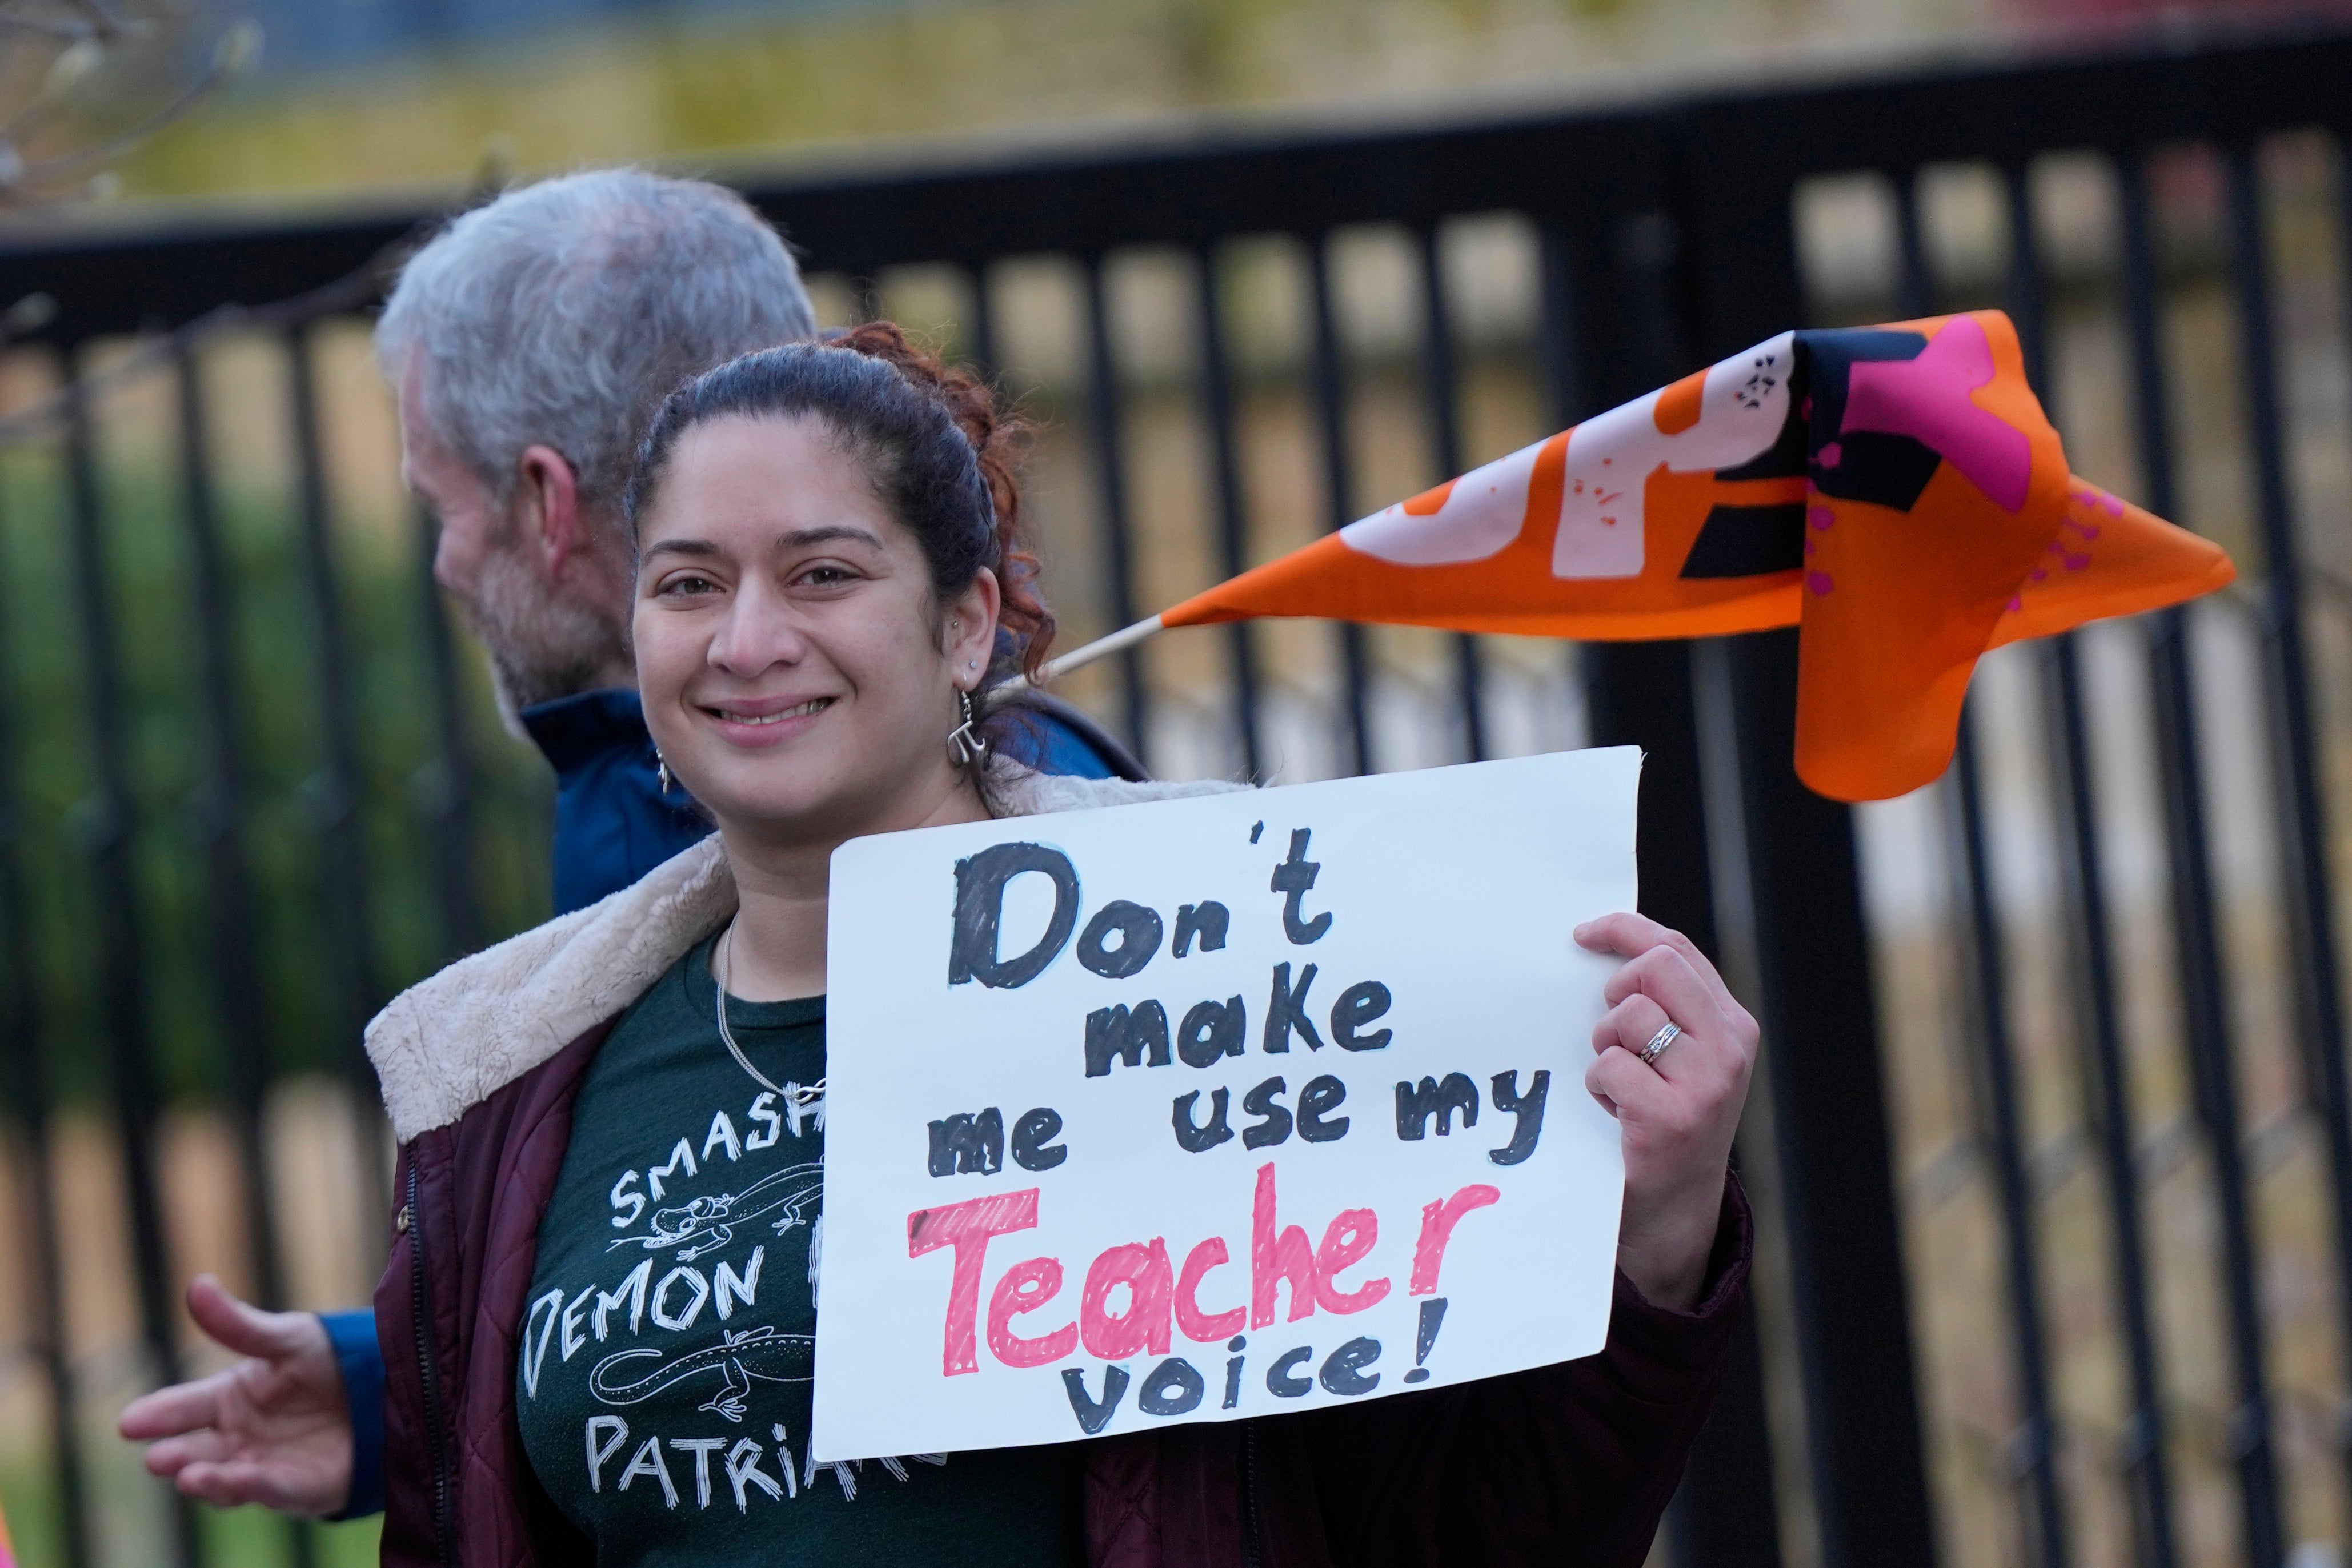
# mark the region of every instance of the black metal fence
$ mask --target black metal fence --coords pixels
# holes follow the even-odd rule
[[[1079,687],[1158,766],[1299,778],[1583,739],[1644,746],[1643,902],[1718,954],[1765,1021],[1769,1070],[1741,1155],[1769,1224],[1759,1314],[1690,1472],[1665,1548],[1689,1564],[1962,1561],[2305,1563],[2352,1518],[2345,1364],[2352,1355],[2352,1128],[2335,913],[2352,749],[2346,316],[2351,37],[2182,40],[2160,46],[1379,134],[1271,134],[746,188],[801,248],[836,310],[925,319],[1032,396],[1049,578],[1076,633],[1111,628],[1408,491],[1797,324],[2005,304],[2081,469],[2231,545],[2247,586],[2226,601],[1993,660],[1936,816],[1825,802],[1793,778],[1794,634],[1562,651],[1495,640],[1261,625],[1149,649]],[[13,1260],[20,1408],[49,1413],[37,1465],[62,1561],[118,1556],[90,1475],[120,1462],[96,1427],[116,1389],[179,1370],[178,1274],[224,1251],[263,1300],[293,1300],[278,1095],[293,1073],[326,1071],[367,1101],[359,1026],[392,989],[541,909],[544,788],[495,727],[429,583],[429,532],[389,494],[383,393],[350,390],[371,263],[430,214],[0,241],[7,422],[0,424],[0,1000],[22,1263]],[[102,1367],[76,1349],[68,1135],[88,1105],[107,1110],[138,1356]],[[211,1116],[232,1212],[219,1240],[170,1174],[176,1105]],[[382,1134],[363,1132],[348,1188],[355,1292],[383,1228]],[[181,1514],[175,1550],[217,1557],[224,1536]],[[1957,1090],[1921,1091],[1948,1043]]]

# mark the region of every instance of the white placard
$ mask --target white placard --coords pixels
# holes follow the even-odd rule
[[[1504,1374],[1597,1352],[1606,1334],[1623,1178],[1617,1127],[1581,1088],[1611,961],[1573,945],[1578,922],[1635,904],[1636,748],[1619,747],[870,837],[842,845],[833,860],[829,946],[826,1157],[813,1442],[820,1461],[1013,1446],[1289,1411]]]

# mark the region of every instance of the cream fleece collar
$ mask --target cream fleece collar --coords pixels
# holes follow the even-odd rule
[[[715,835],[671,859],[626,889],[465,958],[402,993],[368,1025],[365,1039],[395,1134],[404,1144],[420,1133],[455,1123],[472,1106],[553,1055],[594,1025],[618,1015],[691,947],[731,915],[738,899],[728,864]],[[994,816],[1013,817],[1215,793],[1244,787],[1227,782],[1138,783],[1044,775],[1000,762],[987,789]]]

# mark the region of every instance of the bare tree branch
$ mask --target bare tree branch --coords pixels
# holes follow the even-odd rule
[[[87,18],[96,36],[103,41],[110,41],[125,34],[126,26],[97,0],[68,0],[71,8]]]
[[[20,15],[0,8],[0,30],[11,30],[59,39],[68,42],[76,42],[96,36],[89,23],[70,20],[59,20]]]
[[[180,57],[185,34],[157,18],[170,0],[0,0],[0,36],[11,33],[49,39],[61,46],[40,70],[40,83],[14,112],[0,117],[0,210],[78,194],[73,183],[98,171],[190,112],[246,68],[257,56],[259,29],[249,16],[240,16],[220,34],[193,78],[173,88],[165,100],[114,130],[93,129],[87,145],[57,147],[56,129],[70,110],[87,116],[92,106],[77,100],[77,88],[94,78],[121,94],[122,82],[153,81],[158,65]],[[50,146],[28,147],[37,133]],[[115,117],[132,109],[125,102]]]
[[[101,167],[191,110],[236,73],[216,57],[204,74],[170,101],[138,122],[90,146],[50,159],[25,163],[15,183],[0,177],[0,194],[11,186],[37,187]]]

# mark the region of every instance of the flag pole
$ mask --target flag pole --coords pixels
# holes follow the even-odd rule
[[[1156,615],[1048,661],[1038,672],[1038,684],[1043,685],[1097,659],[1126,649],[1150,638],[1163,629],[1162,617]],[[1011,697],[1032,685],[1024,675],[1017,674],[995,687],[991,695]]]

